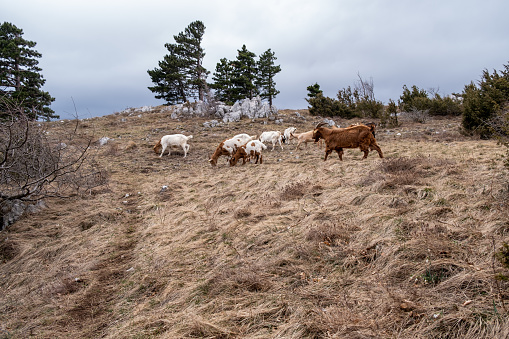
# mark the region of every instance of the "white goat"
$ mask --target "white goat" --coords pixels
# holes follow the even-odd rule
[[[292,134],[295,133],[296,129],[295,127],[290,127],[286,128],[283,134],[284,136],[285,142],[289,142],[287,143],[290,144],[290,141],[292,137]]]
[[[184,154],[184,158],[186,157],[190,147],[186,142],[193,137],[192,135],[188,136],[181,134],[174,134],[172,135],[166,135],[161,138],[153,148],[154,152],[157,154],[162,147],[161,154],[158,156],[162,157],[163,153],[165,152],[166,148],[170,147],[169,150],[168,155],[170,155],[172,146],[177,147],[182,147]]]
[[[230,155],[231,158],[235,152],[236,152],[238,147],[245,144],[250,141],[256,139],[256,136],[250,136],[247,134],[238,134],[232,138],[224,141],[223,147]]]
[[[230,166],[235,166],[239,159],[242,158],[245,165],[246,161],[250,161],[253,156],[256,160],[255,165],[259,160],[261,165],[263,162],[263,157],[261,153],[263,149],[264,151],[268,147],[259,140],[253,140],[248,142],[244,145],[239,146],[236,152],[230,160]]]
[[[280,131],[269,131],[267,132],[263,132],[260,136],[259,140],[262,142],[271,142],[273,147],[271,151],[273,151],[277,142],[280,146],[283,151],[282,140],[283,136]]]
[[[232,138],[238,138],[243,140],[247,140],[246,142],[250,140],[254,140],[258,138],[257,137],[256,135],[250,136],[248,134],[244,133],[236,135]]]
[[[296,138],[298,141],[297,145],[296,150],[300,149],[300,145],[304,142],[306,144],[306,148],[308,142],[314,142],[316,141],[312,138],[313,134],[313,130],[302,133],[294,134],[292,132],[291,137],[292,138]],[[320,138],[320,141],[318,142],[318,146],[319,148],[322,142],[322,141]]]
[[[256,161],[258,161],[258,156],[262,156],[260,155],[262,151],[262,150],[266,150],[267,146],[258,140],[251,140],[253,141],[247,143],[245,146],[246,153],[247,153],[249,157],[256,156]]]

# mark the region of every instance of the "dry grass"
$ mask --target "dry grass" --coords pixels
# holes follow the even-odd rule
[[[84,197],[63,201],[47,201],[48,209],[25,217],[0,235],[0,338],[22,337],[193,338],[505,338],[509,335],[507,282],[494,279],[497,273],[507,274],[493,255],[509,237],[508,175],[503,166],[504,149],[495,142],[469,139],[459,133],[459,120],[431,119],[421,125],[402,119],[401,128],[377,131],[377,140],[387,158],[381,159],[372,154],[363,162],[360,150],[346,150],[343,163],[335,157],[323,162],[324,151],[311,144],[296,152],[295,144],[264,153],[264,164],[229,167],[223,156],[214,169],[206,161],[221,140],[242,132],[253,134],[294,125],[301,131],[310,130],[318,120],[300,111],[307,119],[296,118],[292,111],[283,111],[284,126],[263,120],[245,120],[209,130],[202,127],[203,118],[171,120],[169,112],[136,115],[120,114],[86,120],[80,131],[115,139],[97,150],[96,160],[109,172],[109,184]],[[189,155],[185,159],[176,152],[159,158],[151,148],[162,135],[172,133],[194,134]],[[337,121],[345,126],[353,121]]]

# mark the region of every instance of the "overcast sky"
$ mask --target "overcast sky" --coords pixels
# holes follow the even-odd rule
[[[306,109],[307,86],[318,83],[326,96],[335,97],[338,90],[355,84],[359,74],[365,80],[372,78],[376,98],[386,103],[391,99],[397,101],[404,85],[437,90],[443,95],[462,91],[466,84],[480,79],[483,70],[501,70],[509,61],[509,0],[420,0],[241,0],[159,0],[20,0],[12,1],[2,0],[0,7],[0,23],[8,21],[24,31],[24,39],[36,42],[35,50],[41,53],[40,64],[46,83],[43,89],[56,98],[51,107],[62,118],[73,118],[76,109],[80,118],[107,115],[132,107],[164,105],[164,100],[157,100],[147,87],[152,85],[147,70],[155,68],[167,52],[163,44],[174,43],[173,36],[183,31],[192,21],[201,20],[206,27],[202,43],[205,52],[204,67],[213,73],[220,58],[235,59],[243,44],[258,56],[270,48],[274,52],[282,71],[275,77],[276,87],[281,92],[273,102],[279,109]]]

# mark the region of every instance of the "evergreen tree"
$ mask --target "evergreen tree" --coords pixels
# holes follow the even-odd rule
[[[46,81],[39,72],[43,71],[38,65],[38,60],[42,55],[33,49],[36,45],[36,43],[22,38],[23,30],[8,22],[4,22],[0,27],[0,95],[2,98],[0,105],[0,115],[2,115],[8,110],[8,106],[15,106],[20,107],[25,114],[32,120],[43,118],[47,120],[59,117],[55,113],[49,106],[55,99],[48,93],[41,89]]]
[[[430,106],[430,100],[427,93],[425,89],[420,89],[413,84],[411,92],[405,84],[403,87],[403,93],[400,97],[400,109],[405,112],[409,112],[413,109],[420,110],[428,110]]]
[[[204,50],[201,45],[205,28],[204,24],[200,21],[193,21],[185,30],[185,32],[181,32],[176,36],[174,38],[177,44],[181,47],[182,57],[186,64],[186,76],[191,89],[194,92],[192,96],[196,97],[196,91],[198,94],[198,99],[203,102],[206,85],[206,79],[209,72],[202,66],[203,60],[205,55]]]
[[[281,71],[281,67],[278,65],[274,65],[274,61],[276,60],[275,53],[269,49],[259,56],[259,59],[257,63],[258,75],[256,80],[256,84],[259,90],[260,96],[263,99],[268,99],[270,107],[272,107],[272,101],[280,92],[275,87],[274,76]]]
[[[307,87],[308,92],[307,96],[308,96],[309,99],[308,99],[305,99],[309,102],[310,101],[308,100],[314,98],[319,94],[323,94],[323,92],[320,88],[320,85],[316,83],[313,85],[311,85]]]
[[[489,124],[491,120],[502,112],[507,109],[507,105],[509,102],[509,65],[504,65],[504,69],[499,72],[495,70],[492,75],[488,70],[484,70],[482,78],[479,82],[478,86],[472,82],[468,85],[466,85],[462,94],[463,100],[463,115],[462,124],[465,129],[479,133],[482,138],[487,138],[491,137],[493,131]]]
[[[234,69],[234,73],[232,78],[233,88],[233,99],[236,101],[246,98],[252,99],[256,95],[258,94],[255,82],[258,73],[255,60],[256,54],[248,50],[244,44],[242,49],[238,51],[237,60],[233,61]]]
[[[190,93],[189,88],[186,84],[185,69],[185,65],[177,52],[178,46],[174,44],[167,44],[164,46],[168,49],[169,54],[165,55],[163,61],[159,61],[159,68],[155,68],[154,70],[147,70],[152,80],[157,85],[147,88],[154,93],[158,93],[155,96],[156,99],[164,99],[169,104],[183,103],[187,101]]]
[[[194,21],[184,31],[174,36],[175,44],[166,43],[165,46],[169,52],[159,64],[159,68],[155,68],[147,71],[151,79],[155,86],[148,87],[153,93],[157,93],[156,98],[166,100],[168,104],[173,104],[186,102],[189,98],[193,98],[203,100],[206,87],[206,79],[209,72],[202,66],[203,60],[205,54],[201,44],[205,28],[204,24],[200,21]]]
[[[210,84],[210,87],[215,90],[214,94],[217,99],[224,102],[229,105],[233,105],[234,101],[234,97],[233,86],[232,78],[234,69],[233,62],[226,59],[227,58],[222,58],[218,64],[216,65],[216,69],[214,73],[212,78],[214,81],[214,83]]]

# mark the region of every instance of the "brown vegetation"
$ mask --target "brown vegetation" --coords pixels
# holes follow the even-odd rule
[[[203,128],[204,119],[171,120],[169,112],[144,114],[140,117],[120,114],[86,120],[80,131],[116,139],[110,145],[96,146],[97,160],[110,174],[109,186],[93,188],[88,195],[67,200],[46,200],[48,208],[25,217],[0,234],[0,337],[75,338],[506,338],[509,333],[508,311],[509,303],[508,282],[495,277],[508,274],[495,255],[509,238],[508,170],[503,165],[504,148],[494,141],[473,139],[459,134],[460,120],[432,119],[420,125],[400,117],[398,129],[377,129],[377,142],[384,150],[384,160],[370,154],[369,161],[356,161],[364,155],[357,150],[345,150],[345,160],[316,161],[323,157],[323,150],[313,147],[298,151],[277,149],[264,157],[264,164],[231,167],[224,161],[210,167],[209,156],[220,142],[238,133],[256,134],[265,129],[282,130],[288,124],[307,131],[320,121],[300,110],[305,119],[295,117],[292,111],[282,111],[283,127],[264,120],[246,120],[210,129]],[[161,134],[193,133],[188,157],[158,157],[151,149]],[[44,126],[48,129],[73,122],[54,122]],[[344,127],[356,121],[336,121]]]

